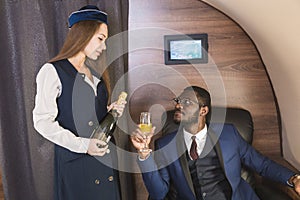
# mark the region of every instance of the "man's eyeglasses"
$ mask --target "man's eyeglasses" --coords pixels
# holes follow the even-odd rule
[[[194,104],[198,104],[198,103],[187,98],[182,98],[182,99],[178,97],[179,98],[175,98],[171,99],[173,100],[175,105],[178,104],[180,104],[184,106],[189,106]]]

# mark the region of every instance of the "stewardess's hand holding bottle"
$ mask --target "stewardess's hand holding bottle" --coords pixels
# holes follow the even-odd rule
[[[112,103],[108,108],[109,112],[106,115],[99,123],[98,127],[96,127],[91,136],[90,144],[89,145],[88,151],[87,153],[94,156],[102,156],[106,153],[110,152],[108,148],[108,143],[115,129],[118,119],[123,113],[125,107],[127,94],[128,93],[122,92],[119,97],[117,102]]]

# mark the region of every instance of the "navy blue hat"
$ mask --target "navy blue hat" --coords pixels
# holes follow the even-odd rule
[[[107,24],[107,14],[104,12],[100,11],[98,7],[96,6],[90,5],[88,5],[83,7],[77,11],[73,12],[69,17],[68,21],[69,23],[69,28],[70,28],[76,23],[82,21],[92,20],[93,21],[98,21]]]

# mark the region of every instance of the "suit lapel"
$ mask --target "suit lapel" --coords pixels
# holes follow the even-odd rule
[[[180,154],[182,155],[179,158],[180,164],[182,169],[184,173],[184,175],[192,192],[193,192],[193,195],[196,196],[195,193],[191,176],[187,159],[186,154],[186,148],[184,140],[183,131],[181,127],[176,135],[177,139],[176,140],[176,144],[178,152],[185,152]]]
[[[213,130],[209,128],[208,131],[208,135],[212,143],[212,145],[215,145],[215,149],[220,162],[222,168],[225,173],[224,162],[222,154],[221,149],[218,138],[216,134]]]

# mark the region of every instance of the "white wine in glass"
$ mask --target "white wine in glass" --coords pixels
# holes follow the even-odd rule
[[[140,122],[139,127],[145,139],[147,139],[148,136],[151,132],[152,126],[151,117],[151,113],[149,112],[142,112],[140,115]],[[146,142],[144,146],[142,150],[141,148],[141,152],[150,152],[151,150],[148,146]]]

